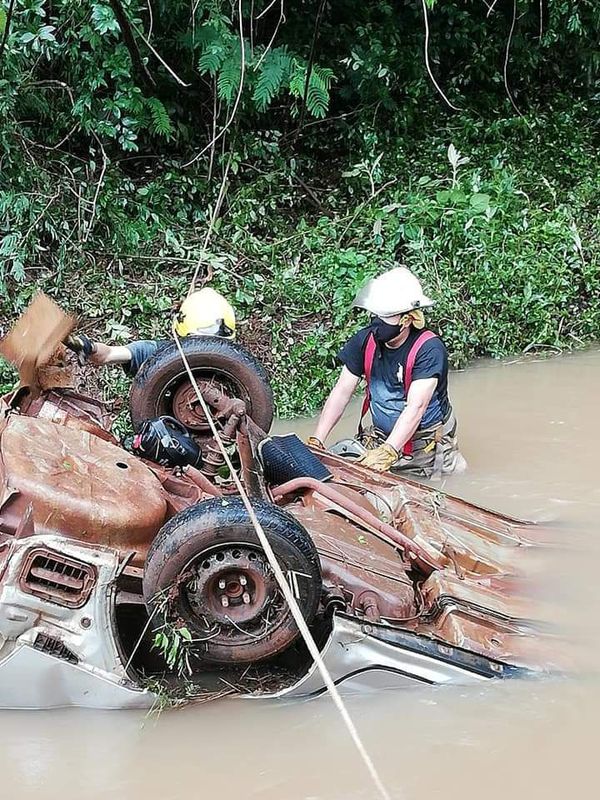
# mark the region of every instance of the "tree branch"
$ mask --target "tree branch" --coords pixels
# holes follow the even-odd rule
[[[513,36],[516,24],[517,14],[517,0],[513,0],[513,12],[511,25],[507,41],[505,55],[503,71],[503,75],[505,90],[512,106],[519,116],[523,116],[514,99],[510,90],[508,79],[508,69],[510,54],[510,50]]]
[[[434,86],[447,105],[452,109],[457,111],[461,109],[452,104],[452,103],[445,94],[436,80],[431,69],[429,58],[429,38],[430,34],[427,7],[425,0],[421,0],[423,9],[425,33],[424,54],[425,65],[430,78]]]
[[[2,40],[0,44],[0,60],[2,59],[6,43],[9,35],[11,22],[15,0],[10,0],[10,4],[6,16],[5,25]]]
[[[127,16],[120,0],[109,0],[110,5],[120,27],[124,42],[129,52],[134,69],[138,74],[144,84],[154,87],[156,84],[154,78],[144,63],[135,37]]]

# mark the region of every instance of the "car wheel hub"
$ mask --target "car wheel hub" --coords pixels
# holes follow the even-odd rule
[[[268,627],[269,619],[274,619],[270,612],[279,592],[274,576],[263,554],[253,548],[235,546],[221,549],[206,556],[200,556],[195,565],[195,577],[186,587],[187,598],[192,610],[197,617],[206,619],[209,626],[219,625],[221,629],[229,629],[230,636],[240,626],[244,626],[243,634],[257,635]]]

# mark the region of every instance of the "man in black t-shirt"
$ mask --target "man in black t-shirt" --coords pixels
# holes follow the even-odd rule
[[[359,460],[363,465],[379,471],[401,471],[428,477],[463,470],[467,464],[458,450],[456,422],[448,396],[448,358],[445,345],[439,337],[426,329],[422,310],[434,303],[424,295],[419,281],[405,267],[399,267],[369,281],[356,297],[353,305],[365,309],[375,315],[370,325],[357,332],[341,349],[338,358],[343,366],[341,374],[325,404],[313,437],[308,440],[310,444],[320,447],[339,420],[361,379],[367,378],[367,395],[362,412],[370,411],[374,427],[366,431],[359,427],[359,440],[367,448]]]

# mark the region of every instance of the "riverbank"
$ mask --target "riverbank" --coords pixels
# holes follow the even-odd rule
[[[336,373],[335,354],[344,340],[366,320],[350,308],[355,291],[367,278],[400,260],[416,272],[437,304],[427,316],[447,344],[453,366],[462,366],[477,357],[576,349],[600,338],[600,245],[598,148],[592,115],[584,101],[569,104],[563,99],[555,108],[532,112],[527,118],[498,116],[489,122],[463,113],[459,120],[435,115],[425,136],[419,122],[401,136],[373,131],[354,152],[328,145],[316,156],[300,155],[291,162],[278,144],[240,162],[236,175],[230,176],[224,206],[206,254],[201,249],[207,226],[206,209],[217,188],[173,163],[166,167],[108,165],[97,213],[98,233],[84,241],[44,240],[46,222],[40,221],[38,238],[20,275],[5,269],[0,300],[0,323],[5,329],[38,289],[44,289],[80,318],[82,330],[102,340],[125,343],[133,338],[165,337],[174,309],[185,294],[199,257],[215,285],[233,301],[239,318],[239,339],[265,364],[272,378],[279,415],[309,414],[321,405]],[[107,395],[124,392],[124,384],[115,372],[101,378]],[[10,371],[1,366],[0,385],[11,381]],[[32,227],[25,211],[15,225]],[[0,192],[8,213],[10,192]]]

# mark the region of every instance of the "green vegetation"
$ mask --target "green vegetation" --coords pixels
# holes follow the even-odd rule
[[[429,68],[454,111],[435,89],[424,58],[423,2],[284,2],[285,20],[279,2],[204,0],[191,4],[173,0],[86,2],[82,0],[0,0],[0,311],[4,327],[40,288],[80,316],[85,331],[116,341],[166,335],[173,307],[185,292],[197,264],[233,299],[241,319],[240,336],[271,369],[280,414],[307,413],[319,406],[335,374],[335,351],[361,318],[348,307],[359,284],[398,260],[413,268],[439,302],[430,314],[447,342],[455,366],[482,355],[498,357],[534,348],[561,349],[584,345],[600,336],[600,247],[597,119],[600,7],[591,0],[543,2],[531,0],[483,2],[427,0]],[[218,211],[207,250],[203,245],[214,210]],[[12,379],[4,366],[0,383]]]

